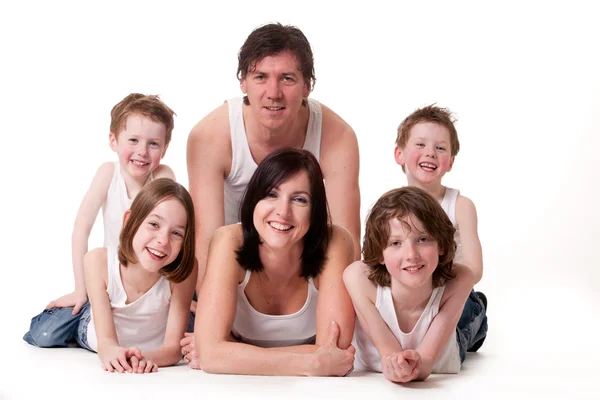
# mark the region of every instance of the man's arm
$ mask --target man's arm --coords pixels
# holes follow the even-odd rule
[[[358,142],[355,133],[349,125],[327,107],[322,106],[323,112],[322,141],[320,155],[320,163],[324,177],[328,202],[333,223],[341,226],[348,230],[352,236],[354,244],[354,260],[360,260],[361,249],[360,244],[360,235],[361,231],[360,220],[359,158]]]
[[[198,294],[205,273],[208,248],[212,234],[218,228],[224,224],[224,197],[223,193],[224,181],[231,164],[231,146],[229,136],[228,105],[224,104],[212,112],[199,122],[192,130],[188,138],[187,149],[187,164],[189,183],[189,190],[194,203],[196,239],[196,258],[198,262],[198,278],[196,288]]]

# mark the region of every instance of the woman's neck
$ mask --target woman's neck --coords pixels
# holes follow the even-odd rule
[[[293,249],[288,250],[284,249],[270,249],[259,244],[259,256],[264,269],[261,273],[267,282],[274,282],[278,285],[284,286],[298,278],[301,274],[302,266],[302,246],[297,246]]]

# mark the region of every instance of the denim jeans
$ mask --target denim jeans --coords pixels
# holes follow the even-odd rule
[[[466,302],[461,316],[457,325],[456,331],[461,363],[465,360],[467,351],[476,343],[486,337],[488,328],[486,312],[482,301],[473,290],[472,290]]]
[[[91,309],[88,301],[76,315],[72,315],[73,307],[57,308],[47,309],[38,315],[32,318],[29,331],[24,335],[23,339],[30,344],[39,347],[67,347],[69,343],[75,340],[82,347],[88,350],[93,351],[89,346],[87,342],[87,329],[91,316]]]

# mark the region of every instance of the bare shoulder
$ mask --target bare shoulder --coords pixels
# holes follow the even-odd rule
[[[170,167],[165,164],[161,164],[155,169],[153,173],[153,177],[156,179],[163,178],[167,178],[171,179],[175,181],[175,176],[173,171]]]
[[[349,124],[342,118],[331,109],[323,104],[321,104],[322,114],[322,122],[323,124],[322,128],[324,136],[334,136],[338,138],[345,137],[355,137],[356,136],[353,130]]]
[[[343,276],[344,283],[349,293],[355,302],[356,295],[367,296],[371,301],[375,302],[377,290],[376,284],[369,279],[370,269],[367,264],[360,260],[352,263],[345,270]]]
[[[115,163],[113,162],[105,162],[100,165],[100,166],[97,171],[94,178],[96,180],[105,181],[111,181],[115,171]]]
[[[320,162],[325,179],[332,174],[341,174],[353,176],[357,179],[358,175],[359,154],[358,143],[354,130],[338,115],[326,106],[322,105],[323,118],[320,154]]]
[[[229,121],[229,110],[227,102],[226,102],[221,105],[212,111],[199,121],[191,130],[188,140],[217,140],[222,137],[229,138],[229,132],[230,128]]]
[[[220,106],[208,114],[193,127],[188,137],[187,146],[187,150],[188,172],[194,174],[213,175],[216,170],[224,178],[228,175],[231,162],[231,145],[228,104],[225,103]],[[191,182],[197,179],[190,179]]]
[[[84,257],[84,267],[87,269],[98,269],[102,267],[106,268],[107,260],[107,249],[103,247],[101,248],[96,248],[87,252]]]
[[[469,221],[476,221],[477,217],[476,209],[474,204],[472,200],[460,194],[457,199],[456,206],[456,217],[459,223],[462,221],[468,222]]]

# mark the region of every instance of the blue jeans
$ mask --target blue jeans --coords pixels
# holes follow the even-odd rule
[[[486,337],[488,328],[486,312],[482,301],[473,290],[472,290],[466,302],[461,316],[457,325],[456,331],[461,363],[465,360],[467,351],[476,343]]]
[[[23,338],[29,344],[39,347],[67,347],[69,342],[76,341],[82,347],[88,350],[93,351],[89,346],[87,342],[87,329],[91,316],[91,309],[88,301],[76,315],[72,315],[73,307],[55,308],[45,310],[31,320],[30,328]]]

